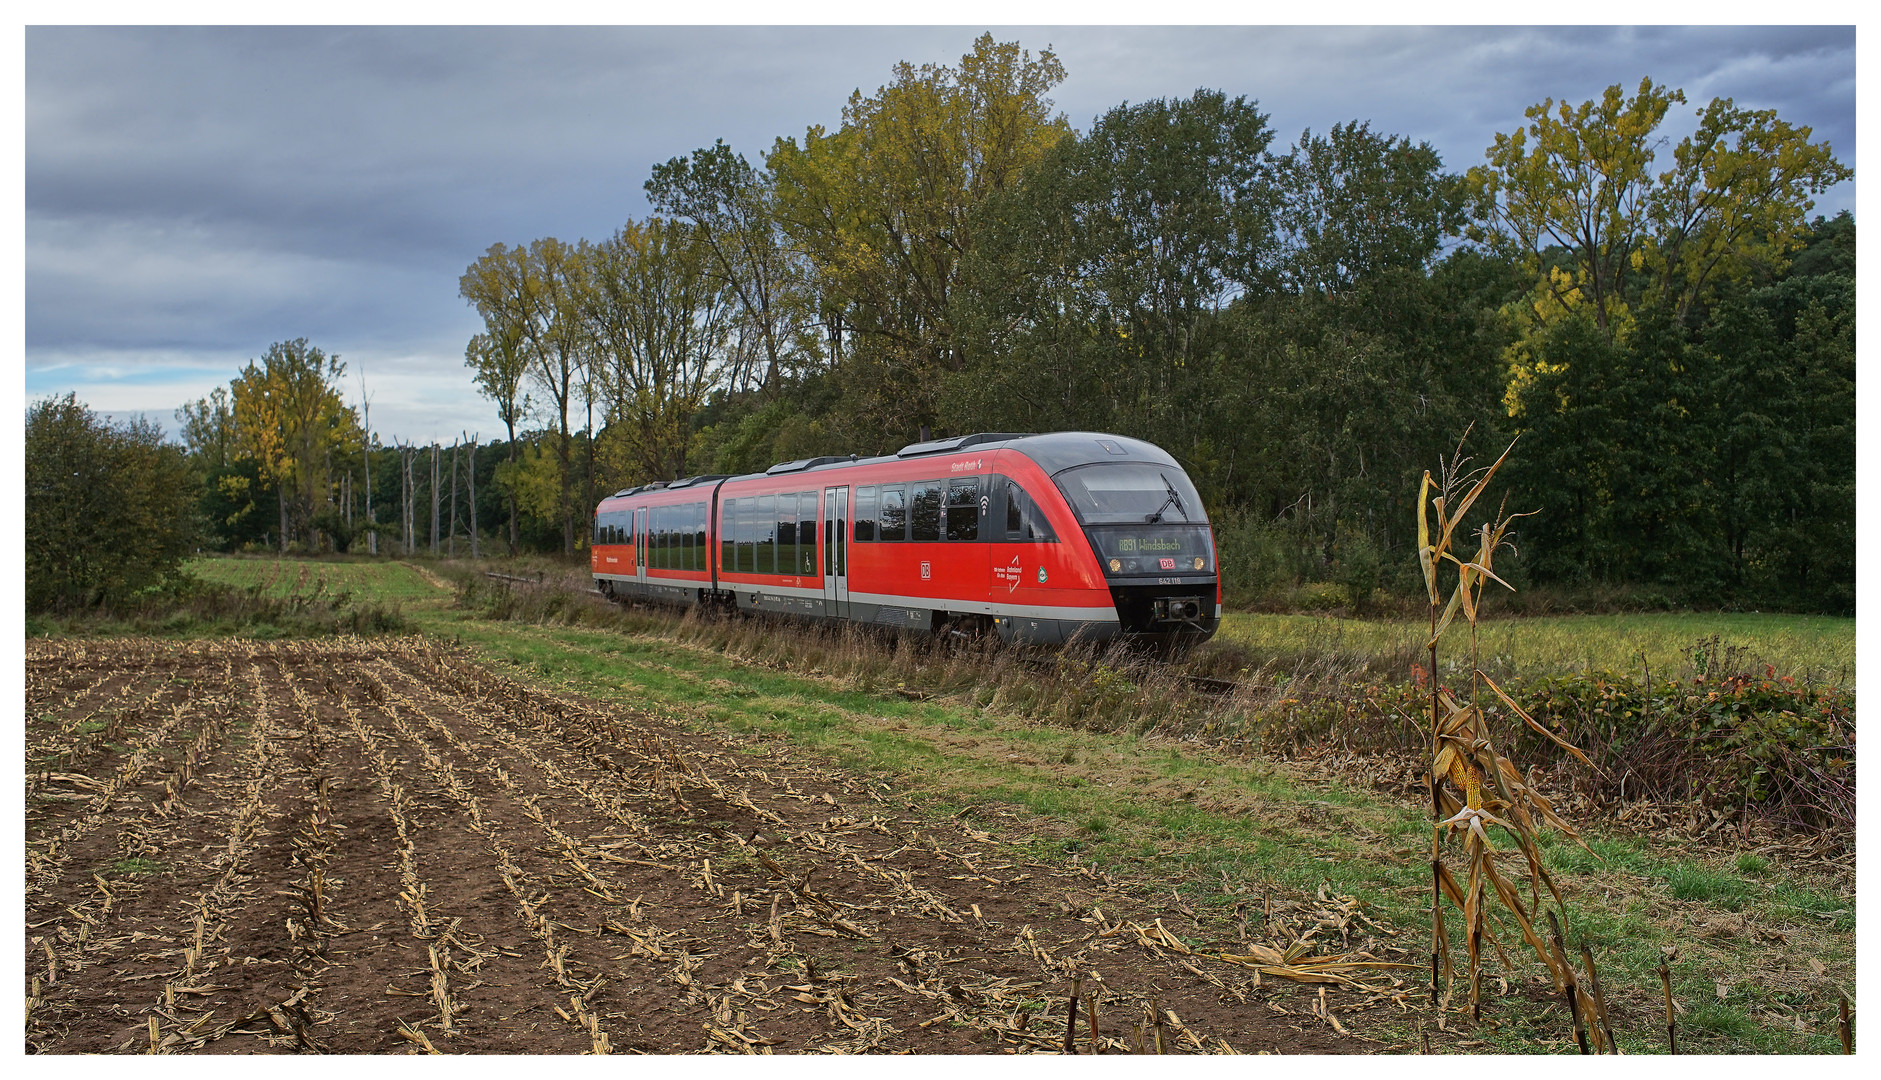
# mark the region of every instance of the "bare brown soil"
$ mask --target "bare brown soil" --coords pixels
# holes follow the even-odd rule
[[[795,757],[782,745],[691,733],[660,717],[539,691],[426,640],[341,640],[314,642],[32,642],[27,653],[26,954],[29,1052],[1026,1053],[1064,1050],[1071,990],[1082,988],[1073,1044],[1077,1052],[1203,1052],[1368,1052],[1378,1045],[1355,1035],[1399,1009],[1342,981],[1303,986],[1219,957],[1258,951],[1246,928],[1215,943],[1160,885],[1115,881],[1086,867],[1025,861],[1014,841],[962,822],[919,821],[871,781]],[[1340,953],[1363,945],[1364,922],[1337,898],[1264,898],[1274,945],[1317,925],[1316,950]]]

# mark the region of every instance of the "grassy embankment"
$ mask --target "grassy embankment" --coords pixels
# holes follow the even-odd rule
[[[568,690],[670,712],[704,728],[763,733],[887,780],[920,814],[974,816],[1026,835],[1039,858],[1078,852],[1085,861],[1135,879],[1173,884],[1206,920],[1275,891],[1311,891],[1323,884],[1360,898],[1374,919],[1399,929],[1404,947],[1421,956],[1426,915],[1428,822],[1420,806],[1314,775],[1306,768],[1222,752],[1203,743],[1121,731],[1082,730],[1020,718],[959,692],[911,701],[908,687],[825,674],[816,665],[829,640],[783,629],[801,662],[753,663],[678,633],[678,620],[646,619],[636,631],[490,621],[449,605],[448,594],[405,568],[320,562],[319,569],[343,565],[361,596],[401,600],[409,620],[428,632],[453,637],[515,673]],[[1552,837],[1546,847],[1567,892],[1571,943],[1584,938],[1596,947],[1622,1047],[1631,1054],[1664,1050],[1655,976],[1661,946],[1677,945],[1673,990],[1683,1006],[1680,1047],[1691,1052],[1833,1052],[1836,991],[1854,982],[1853,877],[1751,851],[1696,853],[1588,824],[1596,859]],[[1809,670],[1833,671],[1852,632],[1826,620],[1674,616],[1685,621],[1662,638],[1718,636]],[[1572,1049],[1564,1011],[1526,1000],[1521,984],[1539,972],[1512,950],[1511,995],[1486,1001],[1486,1023],[1471,1036],[1508,1051]],[[1529,638],[1512,622],[1508,648],[1517,656],[1560,633],[1594,658],[1626,655],[1637,642],[1609,617],[1555,618]],[[1279,617],[1270,630],[1253,618],[1236,618],[1229,634],[1249,649],[1312,649],[1312,640],[1279,644],[1300,625]],[[197,565],[204,578],[253,581],[267,562],[216,560]],[[1345,635],[1380,634],[1379,651],[1396,650],[1389,633],[1347,625]],[[1409,1020],[1383,1033],[1410,1048]],[[303,588],[284,571],[273,576],[271,588]]]
[[[1802,682],[1855,686],[1855,619],[1835,617],[1730,613],[1643,613],[1639,614],[1488,618],[1482,623],[1479,646],[1485,668],[1519,672],[1531,676],[1584,670],[1638,673],[1645,667],[1657,673],[1677,672],[1689,665],[1694,645],[1712,638],[1744,650],[1743,660],[1766,663]],[[1343,619],[1319,615],[1226,614],[1219,638],[1271,656],[1345,654],[1357,661],[1384,658],[1406,663],[1420,658],[1429,627],[1420,621]],[[1445,654],[1458,665],[1468,660],[1452,645]]]

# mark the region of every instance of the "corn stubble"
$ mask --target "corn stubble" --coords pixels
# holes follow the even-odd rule
[[[1166,928],[1196,914],[1175,894],[1138,906],[1121,894],[1084,914],[1020,916],[1036,902],[1119,885],[1098,869],[1025,863],[1009,841],[964,823],[936,827],[899,817],[882,784],[699,735],[645,711],[562,697],[496,673],[433,641],[337,639],[319,642],[48,644],[29,653],[29,711],[76,708],[119,738],[109,757],[92,752],[89,721],[55,715],[36,723],[28,747],[47,796],[28,831],[27,1045],[39,1049],[182,1055],[210,1049],[438,1054],[505,1043],[583,1052],[860,1053],[938,1046],[1031,1053],[1232,1053],[1292,1036],[1253,1033],[1268,1013],[1292,1031],[1344,1032],[1355,1012],[1416,991],[1380,980],[1382,937],[1349,896],[1263,897],[1263,941],[1205,945]],[[488,870],[478,904],[448,877],[452,858]],[[1273,996],[1278,981],[1339,997],[1288,1011]],[[95,858],[163,859],[158,870],[89,870]],[[73,678],[103,669],[133,673],[130,682]]]
[[[1425,472],[1418,497],[1418,555],[1429,603],[1428,671],[1418,673],[1430,686],[1429,790],[1434,823],[1431,842],[1432,900],[1431,1005],[1446,1012],[1455,979],[1445,902],[1461,913],[1468,964],[1468,995],[1472,1020],[1481,1017],[1482,948],[1485,938],[1511,969],[1490,910],[1498,904],[1567,1002],[1581,1050],[1617,1051],[1606,1025],[1604,999],[1576,977],[1557,926],[1550,942],[1538,928],[1545,889],[1556,910],[1563,908],[1560,890],[1540,857],[1539,827],[1551,826],[1593,854],[1579,834],[1497,747],[1487,705],[1498,702],[1526,725],[1591,767],[1585,755],[1529,715],[1480,667],[1477,631],[1484,587],[1491,582],[1514,589],[1494,572],[1494,555],[1506,545],[1509,528],[1526,513],[1507,513],[1506,503],[1473,530],[1477,550],[1465,558],[1463,523],[1513,449],[1513,442],[1492,465],[1471,471],[1460,450],[1442,467],[1440,481]],[[1465,701],[1437,680],[1439,644],[1460,612],[1469,626],[1470,692]],[[1516,873],[1499,866],[1489,830],[1498,827],[1522,858]],[[1446,860],[1446,840],[1450,856],[1461,855],[1462,882]],[[1592,982],[1591,954],[1584,953]]]

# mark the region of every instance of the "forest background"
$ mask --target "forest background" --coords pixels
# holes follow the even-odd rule
[[[840,128],[780,138],[755,161],[721,141],[653,167],[645,188],[656,213],[601,238],[497,243],[466,269],[458,288],[485,326],[466,346],[467,373],[491,401],[504,438],[453,447],[384,445],[347,397],[345,365],[304,340],[279,341],[229,384],[178,413],[180,450],[147,425],[111,428],[70,398],[38,403],[28,414],[28,511],[114,483],[177,485],[179,514],[148,513],[171,548],[346,550],[362,535],[377,549],[581,552],[597,499],[631,484],[703,473],[740,473],[811,455],[890,452],[920,438],[983,431],[1105,430],[1155,441],[1183,462],[1210,506],[1230,601],[1245,605],[1376,610],[1423,593],[1411,558],[1417,478],[1456,448],[1493,457],[1513,438],[1508,509],[1526,512],[1504,573],[1536,604],[1635,607],[1705,606],[1853,613],[1855,222],[1808,217],[1812,196],[1851,175],[1809,128],[1720,98],[1700,105],[1648,79],[1587,102],[1534,102],[1477,163],[1453,170],[1428,145],[1354,121],[1285,142],[1256,103],[1202,88],[1189,97],[1118,105],[1079,133],[1052,106],[1058,59],[987,35],[956,65],[897,65],[887,85],[848,100]],[[35,566],[33,551],[71,548],[29,535],[29,600],[94,598],[137,582],[98,565]],[[33,466],[96,445],[129,463],[87,479]],[[1675,146],[1658,131],[1671,110],[1692,107],[1699,125]]]

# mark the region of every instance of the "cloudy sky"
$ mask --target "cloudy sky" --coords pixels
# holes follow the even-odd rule
[[[492,243],[601,237],[648,210],[641,187],[651,165],[721,138],[750,157],[815,123],[835,127],[851,90],[874,91],[897,60],[954,63],[981,28],[383,28],[135,29],[29,27],[25,33],[25,392],[29,399],[70,390],[101,411],[147,410],[169,424],[171,410],[223,383],[272,342],[301,336],[343,357],[373,393],[372,425],[386,440],[448,438],[461,429],[501,434],[493,409],[473,392],[461,357],[479,322],[455,294],[461,271]],[[1053,98],[1080,131],[1112,105],[1215,88],[1259,100],[1284,144],[1351,118],[1434,145],[1452,170],[1476,163],[1497,132],[1515,128],[1525,107],[1548,97],[1580,101],[1647,75],[1688,95],[1668,135],[1683,136],[1695,108],[1717,95],[1809,125],[1855,168],[1856,37],[1852,28],[1144,28],[988,26],[998,38],[1055,50],[1069,74]],[[1819,213],[1856,209],[1852,181],[1818,200]]]

